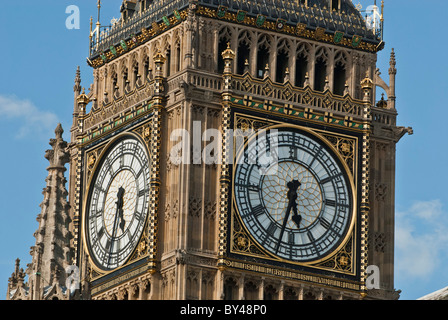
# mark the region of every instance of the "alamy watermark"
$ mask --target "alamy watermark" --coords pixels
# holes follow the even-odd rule
[[[80,10],[78,6],[74,5],[68,5],[66,9],[65,13],[69,15],[66,19],[65,23],[66,27],[69,31],[74,29],[79,30],[80,28]]]
[[[219,129],[210,128],[202,131],[202,121],[193,121],[192,133],[185,129],[177,129],[173,130],[170,136],[170,141],[175,143],[169,153],[169,159],[171,163],[175,165],[186,164],[200,164],[204,163],[208,165],[215,164],[245,164],[258,166],[260,174],[269,175],[276,174],[275,166],[278,162],[278,130],[274,129],[267,130],[239,129],[233,130],[229,128],[224,137]],[[234,150],[246,150],[238,158],[234,158]],[[223,148],[223,142],[225,142],[225,148]]]
[[[369,290],[376,289],[380,289],[380,270],[378,266],[374,265],[369,265],[366,270],[367,275],[368,275],[366,279],[366,288]]]
[[[80,289],[80,273],[79,268],[75,265],[69,265],[65,270],[67,276],[65,285],[70,294],[73,294],[75,291]]]

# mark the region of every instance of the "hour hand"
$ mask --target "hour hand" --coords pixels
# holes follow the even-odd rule
[[[125,189],[121,187],[120,187],[117,194],[117,204],[118,214],[118,218],[120,221],[119,227],[124,233],[124,228],[126,221],[124,220],[123,211],[124,199]]]
[[[294,214],[292,217],[293,222],[295,223],[298,229],[300,229],[300,224],[302,219],[301,215],[297,214]]]

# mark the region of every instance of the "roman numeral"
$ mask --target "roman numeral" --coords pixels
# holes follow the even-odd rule
[[[320,220],[320,224],[326,229],[329,229],[331,225],[330,222],[328,222],[325,218],[321,218]]]
[[[147,192],[147,190],[145,189],[141,189],[143,190],[140,190],[138,194],[138,198],[143,197]]]
[[[143,171],[143,167],[141,167],[139,171],[136,175],[136,179],[137,178],[141,175]]]
[[[333,207],[336,207],[336,202],[335,200],[327,199],[325,201],[325,205]]]
[[[97,211],[95,217],[97,218],[101,218],[103,211],[102,213],[102,209],[101,209]]]
[[[260,190],[259,186],[255,185],[250,185],[250,183],[247,187],[249,191],[255,192],[259,192]]]
[[[294,240],[294,233],[290,233],[292,232],[288,233],[288,242],[290,245],[294,245],[295,241]]]
[[[296,147],[292,146],[290,148],[289,154],[290,152],[290,158],[294,160],[298,158],[298,151]]]
[[[272,221],[267,229],[267,233],[273,237],[274,237],[275,232],[277,229],[277,227],[275,223],[273,222]]]
[[[104,233],[104,229],[102,226],[101,228],[98,232],[98,239],[101,239],[103,237]]]
[[[136,211],[134,213],[135,218],[139,221],[142,219],[142,214],[140,212]]]
[[[247,184],[235,183],[236,186],[246,188],[250,191],[253,192],[258,192],[260,191],[260,187],[259,186],[254,184],[255,185],[249,184],[251,183]]]
[[[111,242],[111,240],[109,239],[107,239],[105,247],[105,250],[108,251],[110,250]]]
[[[252,213],[255,217],[259,217],[261,215],[265,213],[264,207],[263,205],[259,205],[253,208],[252,209]]]
[[[97,185],[96,183],[94,187],[98,192],[102,193],[105,193],[105,191],[102,187],[102,185],[101,185],[97,183]]]
[[[342,175],[342,173],[339,173],[339,174],[332,176],[326,178],[322,180],[320,180],[320,184],[325,184]]]
[[[309,237],[310,242],[315,242],[315,239],[311,231],[308,231],[307,233],[308,239]]]
[[[319,158],[321,152],[323,148],[323,146],[320,146],[314,155],[313,159],[312,160],[309,164],[309,165],[307,166],[312,167],[313,164],[316,159]]]

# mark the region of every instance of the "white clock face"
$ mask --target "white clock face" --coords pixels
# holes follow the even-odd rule
[[[243,223],[256,242],[272,254],[286,260],[297,262],[308,262],[320,259],[334,251],[346,234],[353,215],[352,195],[346,172],[330,149],[322,142],[312,136],[291,128],[278,129],[277,140],[277,159],[263,170],[259,170],[259,160],[269,148],[263,147],[271,144],[270,140],[274,141],[269,134],[261,136],[257,143],[249,143],[242,154],[246,161],[238,161],[235,168],[234,183],[235,204]]]
[[[144,146],[135,138],[126,138],[116,142],[101,161],[90,187],[91,188],[86,215],[87,239],[90,253],[95,265],[104,270],[112,270],[122,265],[128,260],[135,249],[142,234],[146,222],[149,202],[149,186],[150,176],[149,159]]]

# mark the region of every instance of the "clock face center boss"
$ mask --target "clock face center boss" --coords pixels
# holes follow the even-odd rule
[[[347,170],[339,159],[335,150],[320,138],[310,132],[291,127],[277,127],[266,134],[260,135],[247,144],[238,155],[234,173],[234,202],[239,218],[253,240],[270,255],[280,259],[295,262],[313,262],[324,258],[334,252],[344,241],[354,219],[353,206],[353,189]],[[261,168],[259,159],[270,157],[275,153],[275,160],[266,167]]]
[[[146,223],[148,213],[150,170],[148,157],[145,146],[138,139],[126,137],[115,141],[111,146],[107,148],[101,159],[90,184],[85,220],[86,238],[88,249],[94,265],[102,270],[112,270],[121,266],[129,259],[136,248],[141,237]]]

